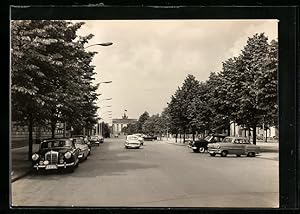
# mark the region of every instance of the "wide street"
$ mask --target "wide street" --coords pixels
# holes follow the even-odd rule
[[[188,147],[171,144],[165,141],[146,141],[142,149],[124,149],[123,138],[105,139],[105,143],[93,148],[91,156],[85,161],[72,173],[62,173],[32,174],[12,183],[12,202],[14,206],[87,206],[156,207],[278,207],[279,190],[278,173],[278,160],[263,158],[263,154],[255,158],[230,156],[224,158],[220,157],[211,157],[206,153],[193,153]]]

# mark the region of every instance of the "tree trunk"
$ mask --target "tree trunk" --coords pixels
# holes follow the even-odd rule
[[[229,122],[227,129],[227,135],[230,136],[230,124]]]
[[[267,134],[267,130],[266,128],[265,138],[265,142],[267,142],[267,136],[268,138]]]
[[[53,120],[51,122],[51,135],[53,139],[55,136],[55,134],[56,122],[57,121]]]
[[[193,130],[192,137],[193,141],[195,141],[195,132]]]
[[[185,143],[186,134],[186,130],[184,128],[183,139],[183,143]]]
[[[31,113],[29,116],[29,122],[28,127],[29,137],[28,152],[28,160],[31,160],[32,155],[33,139],[33,117]]]
[[[175,137],[175,141],[177,144],[178,133],[176,132]]]
[[[256,125],[257,124],[253,125],[253,144],[256,145]]]

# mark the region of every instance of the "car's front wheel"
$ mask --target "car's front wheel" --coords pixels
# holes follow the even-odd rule
[[[200,153],[204,153],[205,152],[205,148],[204,147],[200,147],[199,149]]]
[[[256,156],[255,152],[250,152],[246,155],[249,157],[255,157]]]
[[[227,151],[222,151],[221,153],[221,157],[226,157],[228,153]]]

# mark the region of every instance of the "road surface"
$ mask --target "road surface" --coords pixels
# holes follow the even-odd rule
[[[278,161],[259,157],[254,158],[229,156],[224,158],[220,157],[211,157],[206,153],[194,153],[185,146],[179,146],[163,141],[146,141],[141,149],[125,149],[123,143],[124,139],[118,138],[107,139],[98,147],[93,147],[91,156],[85,161],[72,173],[60,173],[32,174],[12,183],[12,202],[14,206],[42,206],[109,207],[113,206],[124,207],[279,207],[279,196]]]

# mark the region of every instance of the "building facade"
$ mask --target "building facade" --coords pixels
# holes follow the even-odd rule
[[[256,134],[257,138],[263,138],[267,137],[268,139],[273,138],[278,138],[279,134],[278,128],[274,127],[270,127],[269,129],[265,130],[261,128],[257,127],[256,130]],[[243,127],[236,124],[237,123],[232,122],[230,125],[230,135],[233,136],[243,136],[250,137],[252,133],[250,132],[249,134],[249,130],[244,128]]]
[[[136,120],[138,119],[129,119],[127,115],[125,113],[121,119],[112,119],[112,133],[113,135],[117,135],[124,134],[122,130],[124,130],[122,129],[128,126],[128,124],[132,124],[138,121]]]

